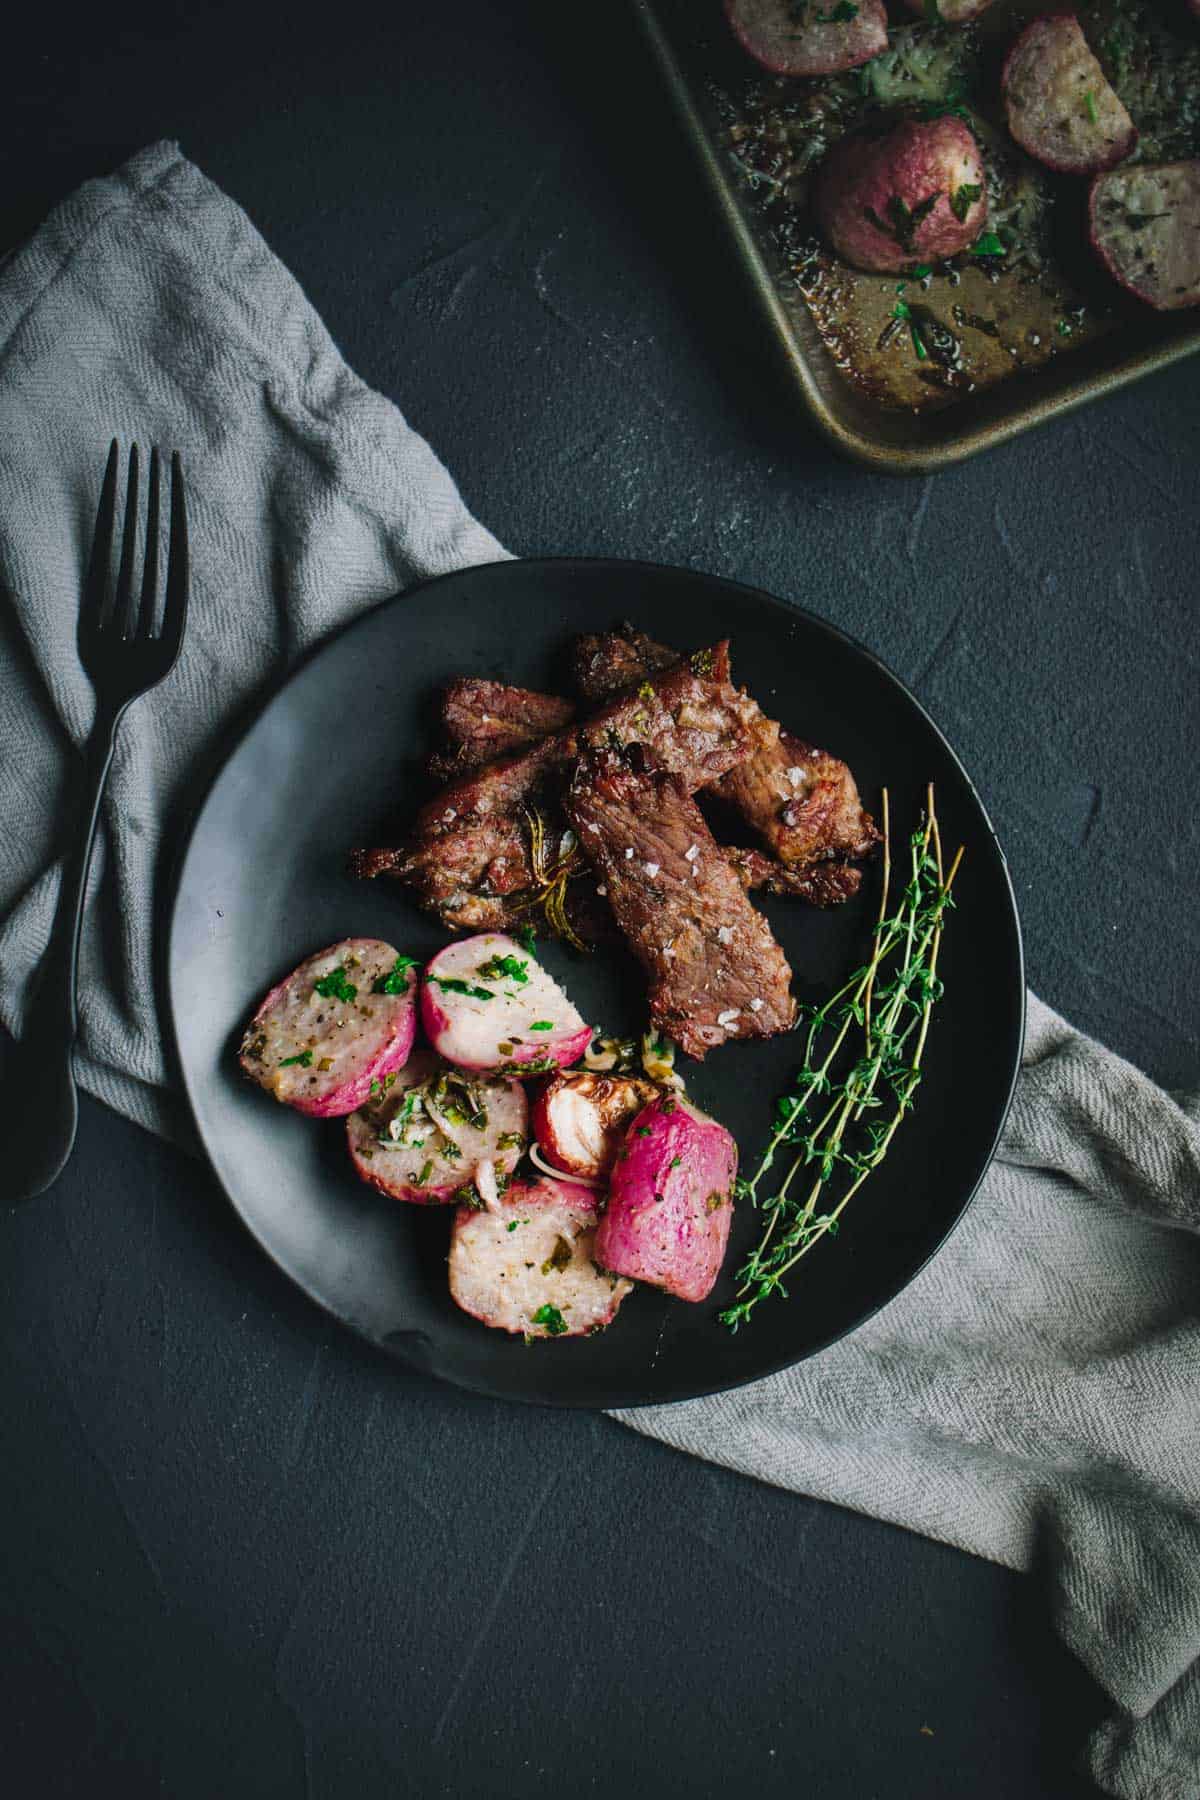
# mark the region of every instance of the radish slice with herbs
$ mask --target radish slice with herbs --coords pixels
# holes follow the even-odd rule
[[[1109,169],[1131,154],[1139,135],[1128,112],[1106,78],[1073,12],[1037,18],[1024,29],[1010,50],[1002,72],[1002,91],[1011,135],[1027,153],[1054,171],[1071,174],[1089,174]]]
[[[421,995],[422,1021],[431,1044],[446,1060],[465,1070],[519,1078],[551,1072],[576,1062],[591,1042],[591,1030],[564,992],[530,952],[510,936],[489,933],[453,943],[434,957],[424,972]]]
[[[279,1101],[313,1117],[333,1117],[352,1113],[370,1098],[372,1085],[405,1066],[416,1031],[416,961],[380,940],[353,938],[328,947],[305,960],[263,999],[244,1035],[238,1059],[244,1072]]]
[[[1111,276],[1132,294],[1158,311],[1173,310],[1200,305],[1200,160],[1161,165],[1136,164],[1095,177],[1089,196],[1089,227],[1092,244]]]
[[[611,1322],[633,1283],[599,1270],[591,1258],[597,1218],[596,1198],[581,1187],[552,1179],[513,1180],[495,1210],[483,1211],[460,1205],[454,1219],[449,1260],[450,1295],[459,1307],[489,1326],[530,1338],[578,1336],[595,1333]]]
[[[819,76],[855,68],[879,55],[888,48],[887,15],[883,0],[726,0],[726,10],[731,28],[744,49],[762,65],[774,73],[787,76]]]
[[[492,1194],[516,1166],[526,1146],[528,1111],[524,1090],[518,1083],[464,1075],[461,1071],[445,1066],[432,1050],[417,1050],[403,1071],[379,1083],[377,1096],[347,1120],[347,1140],[352,1160],[360,1178],[394,1198],[423,1205],[449,1204],[475,1185],[489,1185]]]

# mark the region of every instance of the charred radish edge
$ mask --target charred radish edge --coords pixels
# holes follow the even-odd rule
[[[653,1285],[694,1304],[706,1299],[718,1277],[727,1247],[732,1215],[732,1193],[737,1167],[737,1146],[724,1128],[676,1096],[665,1096],[635,1117],[613,1170],[608,1205],[597,1232],[594,1253],[598,1265],[612,1272]]]
[[[570,1183],[591,1189],[602,1189],[606,1184],[602,1177],[588,1176],[566,1171],[547,1160],[543,1153],[539,1142],[535,1139],[530,1145],[528,1153],[530,1160],[540,1171],[553,1179]]]
[[[591,1041],[591,1030],[563,991],[522,944],[502,933],[487,933],[450,944],[433,958],[425,969],[421,992],[421,1019],[430,1042],[447,1061],[465,1070],[502,1075],[516,1079],[553,1072],[578,1060]]]
[[[641,1076],[591,1072],[587,1069],[561,1073],[549,1079],[540,1092],[533,1109],[533,1136],[552,1173],[599,1179],[607,1176],[620,1147],[628,1121],[654,1098],[661,1086]]]
[[[775,74],[787,76],[816,76],[847,71],[871,60],[888,48],[886,9],[882,0],[810,0],[800,16],[794,0],[726,0],[725,10],[732,31],[744,50],[757,62]]]
[[[351,937],[311,955],[265,995],[244,1034],[238,1060],[245,1074],[281,1102],[313,1118],[350,1115],[370,1098],[372,1085],[405,1066],[415,1038],[418,963],[381,940]]]
[[[1075,13],[1046,14],[1027,25],[1009,50],[1002,72],[1002,91],[1010,133],[1021,148],[1045,166],[1061,174],[1092,174],[1113,168],[1131,154],[1138,140],[1138,131],[1089,46]]]
[[[1200,160],[1162,165],[1133,165],[1096,176],[1089,191],[1089,238],[1098,257],[1112,278],[1138,299],[1159,312],[1200,305]]]
[[[380,1084],[381,1093],[346,1121],[347,1145],[356,1172],[365,1182],[394,1199],[420,1205],[449,1204],[472,1188],[486,1204],[485,1189],[497,1198],[499,1180],[511,1175],[524,1151],[528,1132],[528,1106],[521,1084],[478,1077],[469,1101],[463,1093],[461,1105],[447,1094],[446,1103],[434,1113],[429,1104],[429,1089],[441,1074],[461,1082],[461,1071],[447,1067],[433,1051],[418,1048],[404,1069]],[[413,1114],[404,1134],[409,1141],[396,1141],[387,1128],[409,1106]],[[469,1110],[474,1103],[484,1116]],[[461,1117],[449,1118],[449,1108]]]
[[[454,1217],[449,1258],[449,1286],[452,1299],[464,1311],[487,1326],[530,1338],[584,1337],[608,1326],[633,1284],[597,1268],[592,1256],[597,1212],[595,1198],[580,1187],[540,1177],[532,1181],[513,1180],[494,1211],[480,1212],[461,1205]]]

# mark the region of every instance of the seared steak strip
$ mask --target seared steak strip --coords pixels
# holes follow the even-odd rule
[[[569,724],[575,715],[575,705],[556,696],[486,679],[467,677],[452,682],[444,692],[441,705],[441,721],[452,748],[434,753],[429,762],[429,772],[438,781],[452,780],[471,769],[531,745]]]
[[[680,652],[654,641],[626,621],[614,632],[581,635],[576,639],[572,655],[572,669],[575,685],[584,699],[592,702],[605,700],[681,661]]]
[[[790,968],[765,919],[749,904],[737,874],[681,780],[640,756],[641,771],[613,750],[580,757],[566,797],[566,811],[597,874],[623,933],[650,978],[650,1012],[655,1025],[696,1059],[728,1039],[772,1036],[790,1028],[795,1018]]]
[[[755,753],[718,783],[716,791],[735,806],[780,861],[789,865],[807,865],[828,859],[851,860],[865,856],[880,839],[873,822],[862,807],[854,777],[845,763],[787,732],[760,713],[755,729]]]
[[[813,905],[823,908],[841,904],[859,892],[864,872],[861,864],[832,860],[805,865],[785,865],[755,849],[727,847],[724,853],[746,890],[798,897]]]

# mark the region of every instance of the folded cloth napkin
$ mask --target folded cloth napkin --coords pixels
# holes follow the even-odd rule
[[[73,196],[0,272],[0,587],[0,689],[5,695],[0,791],[0,1019],[18,1034],[27,982],[48,932],[58,881],[54,842],[93,705],[74,650],[76,600],[100,468],[111,435],[180,448],[189,472],[196,573],[187,647],[171,683],[143,700],[125,722],[109,787],[83,957],[80,1072],[84,1086],[143,1125],[180,1135],[183,1106],[170,1091],[151,968],[157,902],[198,769],[219,750],[251,694],[313,641],[367,605],[422,577],[505,554],[466,511],[447,473],[395,409],[348,371],[314,312],[242,212],[166,143]],[[1124,1800],[1194,1800],[1200,1792],[1200,1156],[1200,1107],[1176,1102],[1032,999],[1025,1067],[1000,1157],[951,1242],[908,1291],[854,1336],[795,1370],[725,1396],[627,1415],[634,1428],[762,1479],[894,1521],[1011,1566],[1043,1570],[1061,1633],[1119,1709],[1089,1747],[1095,1779]]]

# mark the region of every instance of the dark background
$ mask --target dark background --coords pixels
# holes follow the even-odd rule
[[[252,1247],[204,1169],[85,1100],[77,1155],[56,1190],[0,1225],[0,1738],[10,1793],[286,1797],[779,1794],[878,1800],[1072,1800],[1094,1792],[1069,1766],[1104,1699],[1052,1636],[1036,1581],[674,1455],[601,1418],[505,1408],[432,1386],[375,1358],[295,1295]],[[793,597],[869,642],[924,698],[976,777],[1009,855],[1025,920],[1030,979],[1043,996],[1168,1084],[1195,1082],[1199,1062],[1194,918],[1200,859],[1195,793],[1200,655],[1194,588],[1200,363],[1180,368],[980,461],[925,481],[896,483],[835,462],[797,414],[624,7],[538,4],[300,8],[138,1],[67,22],[49,7],[6,20],[7,95],[0,119],[0,244],[14,243],[75,183],[168,134],[243,205],[310,294],[352,365],[397,402],[449,463],[474,511],[518,554],[595,553],[689,563]]]

